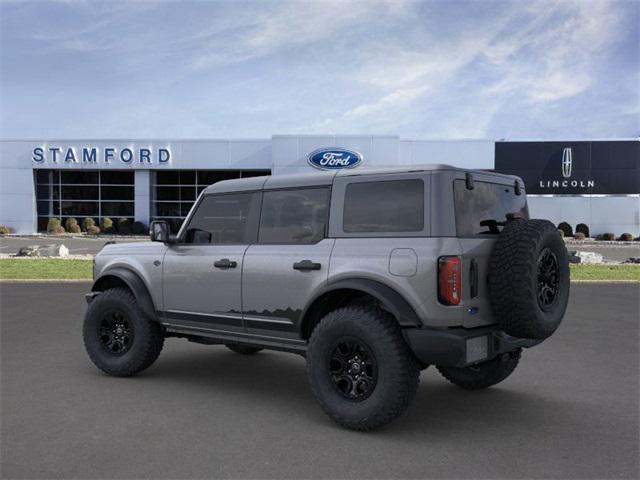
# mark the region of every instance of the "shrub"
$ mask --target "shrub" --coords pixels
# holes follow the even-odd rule
[[[81,233],[81,229],[76,219],[72,217],[69,217],[65,222],[65,228],[67,232],[72,233]]]
[[[96,225],[94,219],[90,217],[87,217],[83,219],[82,224],[82,230],[84,231],[88,231],[88,228]]]
[[[60,234],[64,234],[65,232],[65,228],[61,225],[56,225],[48,232],[51,234],[57,235]]]
[[[582,232],[576,232],[574,235],[574,239],[579,240],[584,240],[586,237],[584,233]]]
[[[566,222],[561,222],[557,227],[558,229],[563,231],[565,237],[572,237],[573,235],[573,231],[571,225]]]
[[[100,232],[100,228],[94,225],[90,225],[92,226],[88,226],[86,230],[86,233],[90,235],[98,235]]]
[[[102,220],[101,227],[101,231],[105,233],[110,234],[115,233],[115,230],[113,225],[113,221],[108,217],[104,217]]]
[[[564,237],[564,231],[559,229],[557,230],[561,237]]]
[[[0,223],[0,234],[2,234],[3,235],[12,233],[12,229],[9,227],[5,225],[1,225]]]
[[[615,236],[614,233],[608,232],[601,234],[599,237],[600,240],[606,241],[610,241],[615,240]]]
[[[131,224],[129,219],[122,217],[124,218],[119,218],[117,221],[117,231],[119,234],[126,235],[130,235],[131,233]]]
[[[590,237],[590,233],[589,228],[586,224],[582,223],[579,223],[576,227],[575,231],[577,232],[575,233],[580,233],[584,234],[585,237]]]
[[[142,234],[148,233],[146,228],[144,224],[143,223],[139,221],[135,221],[132,226],[132,230],[133,234],[140,235],[144,235]]]
[[[61,227],[61,223],[60,219],[56,218],[51,218],[48,220],[47,227],[47,233],[61,233],[59,232],[54,232],[54,230],[58,228],[56,227]]]
[[[629,241],[633,241],[633,235],[630,233],[624,233],[617,239],[620,241],[625,241],[625,242]]]

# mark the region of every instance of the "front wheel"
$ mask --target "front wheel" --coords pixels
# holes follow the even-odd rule
[[[418,388],[420,366],[408,348],[394,319],[390,314],[372,306],[357,305],[338,309],[326,315],[312,333],[307,352],[307,375],[314,395],[322,408],[332,419],[345,428],[362,431],[372,430],[392,421],[405,411]]]
[[[164,338],[162,327],[157,323],[147,318],[138,306],[134,295],[128,290],[121,288],[113,288],[100,293],[89,305],[85,316],[83,328],[83,337],[86,350],[91,360],[99,369],[112,376],[131,376],[149,367],[158,357],[163,346]]]
[[[438,366],[437,369],[444,377],[452,383],[466,390],[475,390],[487,388],[501,382],[513,373],[519,362],[521,355],[521,348],[512,352],[504,353],[489,361],[463,368],[449,367],[444,367]]]

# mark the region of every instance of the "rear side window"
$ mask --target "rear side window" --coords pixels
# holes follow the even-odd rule
[[[328,217],[329,188],[307,188],[305,189],[292,189],[277,191],[268,191],[263,194],[263,200],[259,231],[259,242],[269,244],[309,244],[318,242],[325,237]]]
[[[390,232],[421,232],[424,227],[424,182],[419,179],[410,179],[408,180],[398,180],[352,183],[347,186],[345,194],[343,221],[343,231],[349,233]]]
[[[466,189],[465,180],[454,180],[455,209],[457,234],[462,237],[473,236],[480,234],[498,234],[509,213],[528,219],[528,211],[525,194],[516,195],[513,186],[475,181],[473,190]]]
[[[249,243],[248,234],[250,213],[255,206],[258,194],[250,193],[214,195],[204,197],[197,207],[189,223],[185,237],[185,243],[196,244],[242,244]]]

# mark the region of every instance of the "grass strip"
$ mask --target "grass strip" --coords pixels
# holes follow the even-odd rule
[[[629,280],[633,280],[640,281],[640,265],[630,264],[570,264],[571,280],[598,280],[602,281]]]
[[[92,261],[75,259],[71,260],[61,259],[0,259],[0,279],[92,279]]]
[[[92,276],[92,260],[41,259],[0,259],[0,279],[85,279],[90,280]],[[571,279],[576,280],[633,280],[640,281],[640,265],[626,264],[571,264]]]

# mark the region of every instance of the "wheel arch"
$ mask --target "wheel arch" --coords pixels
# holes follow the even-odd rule
[[[401,327],[415,327],[422,324],[415,311],[404,297],[394,289],[378,281],[362,278],[354,278],[341,280],[337,282],[329,284],[316,293],[314,297],[306,306],[301,316],[300,334],[303,339],[308,339],[316,325],[327,312],[363,298],[369,297],[379,302],[384,309],[391,313]]]
[[[136,301],[145,315],[156,322],[158,319],[153,301],[148,289],[141,277],[135,272],[124,267],[115,267],[104,272],[95,280],[91,289],[92,292],[101,292],[111,288],[126,288],[132,292],[136,299]]]

